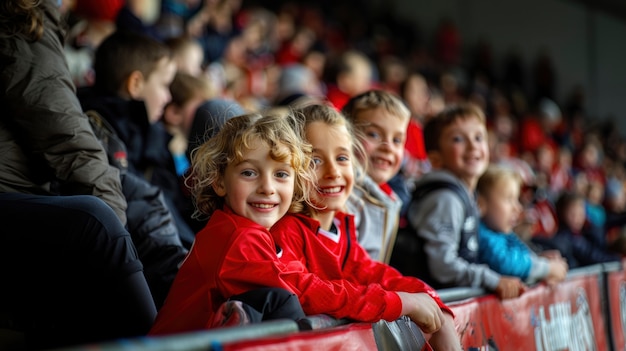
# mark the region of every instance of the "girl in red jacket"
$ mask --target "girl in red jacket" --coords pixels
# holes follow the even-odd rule
[[[386,264],[372,260],[357,242],[353,217],[342,212],[354,182],[355,155],[353,151],[357,145],[349,123],[344,117],[331,107],[323,105],[314,105],[303,108],[300,112],[305,120],[304,135],[313,147],[313,160],[317,183],[310,195],[312,205],[307,208],[308,216],[301,214],[288,214],[271,228],[277,242],[283,249],[282,262],[300,261],[308,271],[330,281],[341,281],[345,284],[360,287],[361,291],[355,294],[351,291],[324,291],[320,289],[315,295],[315,301],[306,301],[298,291],[304,311],[308,314],[325,313],[337,318],[348,318],[368,322],[375,322],[381,319],[392,321],[403,315],[409,316],[426,334],[431,334],[430,343],[438,350],[461,350],[459,338],[455,330],[452,312],[440,299],[433,289],[417,278],[404,276]],[[309,292],[317,287],[308,287],[309,294],[314,295]]]

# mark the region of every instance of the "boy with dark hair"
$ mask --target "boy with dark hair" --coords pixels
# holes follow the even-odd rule
[[[89,116],[92,128],[105,147],[111,164],[120,169],[123,192],[128,204],[128,227],[140,258],[144,265],[144,271],[157,308],[161,306],[164,299],[193,238],[193,234],[180,211],[184,203],[172,156],[168,149],[168,143],[171,138],[160,122],[165,103],[170,101],[169,85],[172,81],[175,68],[168,48],[159,42],[137,33],[116,32],[104,40],[97,50],[94,66],[96,74],[95,87],[82,89],[79,94],[82,106]]]
[[[478,242],[477,237],[479,220],[478,211],[474,198],[474,193],[478,179],[487,168],[489,160],[486,125],[484,113],[476,106],[469,103],[450,106],[426,123],[424,130],[425,147],[434,171],[423,176],[417,183],[408,211],[409,227],[405,229],[403,238],[398,238],[391,263],[406,274],[418,276],[435,288],[458,287],[481,287],[494,292],[501,298],[512,298],[520,295],[525,287],[519,278],[501,276],[486,265],[478,263]],[[417,243],[411,251],[410,246],[415,243],[416,238]]]
[[[187,209],[191,204],[190,200],[184,196],[180,180],[176,173],[173,157],[167,146],[172,137],[166,131],[161,120],[164,108],[171,98],[169,87],[176,72],[176,67],[168,48],[162,43],[139,33],[118,31],[106,38],[97,49],[94,64],[96,76],[94,86],[80,90],[78,96],[85,111],[93,110],[107,121],[126,147],[128,167],[128,171],[146,179],[150,183],[163,189],[165,200],[174,217],[177,229],[185,246],[190,247],[194,235],[182,213],[187,213]]]

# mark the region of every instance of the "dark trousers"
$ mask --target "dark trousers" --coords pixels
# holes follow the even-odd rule
[[[156,310],[135,249],[130,236],[111,208],[98,198],[91,196],[44,196],[10,193],[0,194],[0,282],[0,315],[9,320],[10,327],[24,332],[29,348],[34,349],[56,347],[146,334],[156,316]]]
[[[282,288],[260,288],[237,295],[233,296],[228,300],[237,300],[244,303],[243,307],[250,318],[250,323],[256,323],[269,320],[278,319],[291,319],[296,321],[306,316],[296,295]]]

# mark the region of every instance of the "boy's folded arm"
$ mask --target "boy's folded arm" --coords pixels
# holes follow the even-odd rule
[[[487,264],[490,268],[499,273],[504,275],[515,276],[524,279],[528,278],[533,264],[531,252],[525,245],[521,245],[515,234],[509,234],[497,233],[481,227],[479,238],[479,262]]]

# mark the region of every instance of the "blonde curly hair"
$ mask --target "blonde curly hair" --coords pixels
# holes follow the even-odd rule
[[[215,210],[223,208],[225,200],[214,191],[213,186],[224,177],[227,164],[240,161],[244,158],[244,154],[255,141],[259,140],[268,144],[270,148],[270,156],[275,160],[281,162],[288,162],[294,170],[295,179],[294,184],[294,194],[289,212],[299,213],[304,209],[303,202],[309,202],[309,192],[314,183],[311,154],[312,150],[311,145],[301,139],[303,123],[291,112],[279,114],[247,114],[229,119],[216,135],[194,150],[191,155],[192,163],[191,171],[184,182],[190,188],[195,206],[193,217],[199,219],[210,217]]]

